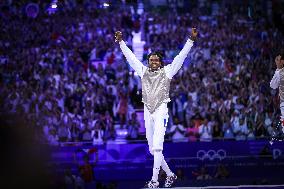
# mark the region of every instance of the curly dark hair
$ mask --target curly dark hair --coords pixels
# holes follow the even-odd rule
[[[147,55],[147,64],[149,64],[149,60],[150,56],[155,55],[157,55],[158,56],[161,63],[161,67],[163,67],[164,66],[163,57],[162,53],[157,51],[153,52],[151,52],[151,53]]]

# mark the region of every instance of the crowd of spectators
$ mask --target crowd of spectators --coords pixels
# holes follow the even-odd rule
[[[132,31],[139,27],[139,16],[131,14],[127,8],[107,9],[101,8],[95,3],[90,5],[81,4],[66,6],[51,16],[42,10],[36,18],[29,18],[17,4],[9,6],[1,15],[1,36],[0,95],[4,110],[16,115],[26,115],[27,122],[42,130],[46,140],[52,144],[69,141],[75,142],[80,141],[103,143],[116,138],[115,124],[119,125],[118,129],[128,129],[128,139],[138,139],[140,124],[134,109],[141,108],[141,84],[139,79],[130,69],[113,37],[115,31],[121,30],[125,40],[131,48]],[[232,14],[228,11],[224,11],[216,16],[202,16],[200,12],[194,9],[191,13],[173,13],[174,15],[146,12],[140,18],[145,20],[139,29],[144,31],[145,44],[145,55],[151,50],[158,50],[163,52],[166,62],[170,62],[181,49],[190,32],[192,25],[198,29],[199,36],[181,69],[171,82],[170,118],[167,133],[168,139],[175,141],[211,141],[215,139],[224,139],[243,140],[264,137],[278,137],[283,134],[277,124],[279,120],[279,104],[277,91],[269,88],[269,82],[275,70],[274,58],[283,46],[283,34],[264,17],[257,20],[249,20],[242,14]]]
[[[248,18],[245,13],[227,7],[216,16],[201,16],[198,8],[190,13],[174,14],[148,13],[145,24],[145,37],[146,41],[145,56],[149,49],[162,52],[167,60],[171,61],[176,56],[183,46],[193,26],[199,29],[199,37],[189,54],[182,68],[172,82],[170,112],[172,119],[168,133],[173,140],[181,141],[186,139],[190,141],[210,141],[217,139],[250,140],[258,138],[273,137],[284,137],[279,122],[279,103],[277,90],[270,89],[269,84],[276,68],[274,59],[283,49],[283,33],[263,15],[258,15],[257,19]]]

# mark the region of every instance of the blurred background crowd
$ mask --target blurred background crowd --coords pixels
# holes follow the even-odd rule
[[[9,112],[18,116],[25,115],[25,122],[38,129],[41,141],[56,145],[62,142],[76,142],[80,141],[98,143],[98,144],[116,140],[119,130],[127,130],[127,140],[146,139],[138,129],[144,124],[138,118],[137,111],[142,109],[140,80],[128,65],[118,46],[114,41],[114,32],[118,30],[122,31],[124,40],[131,49],[133,32],[141,32],[144,43],[143,61],[146,65],[147,54],[151,51],[160,51],[164,56],[164,61],[169,64],[179,52],[188,38],[192,27],[196,27],[199,35],[181,69],[171,82],[169,110],[170,116],[166,139],[175,142],[181,141],[244,140],[253,140],[261,138],[283,137],[279,123],[279,106],[278,91],[270,89],[269,84],[276,68],[274,59],[283,49],[283,35],[284,15],[280,12],[282,4],[272,3],[273,13],[265,12],[257,1],[246,1],[242,3],[225,1],[192,1],[189,5],[182,1],[168,1],[168,7],[150,6],[139,15],[138,1],[123,1],[118,4],[108,1],[67,0],[59,1],[56,8],[50,8],[50,2],[38,3],[38,9],[26,8],[29,1],[5,1],[1,4],[0,25],[1,30],[0,41],[0,91],[2,112]]]

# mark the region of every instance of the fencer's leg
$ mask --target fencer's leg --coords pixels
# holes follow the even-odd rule
[[[164,158],[163,153],[162,155],[162,161],[161,166],[164,171],[165,171],[167,176],[172,176],[173,174],[173,173],[170,169]]]
[[[167,129],[169,117],[168,113],[168,109],[167,109],[166,105],[162,105],[159,114],[161,115],[158,115],[158,116],[163,119],[156,120],[156,122],[160,122],[159,126],[163,125],[164,126],[159,129],[162,130],[165,128],[165,130]],[[167,176],[169,176],[173,175],[173,174],[165,160],[163,154],[162,155],[162,160],[161,165],[162,169],[166,172]],[[164,139],[164,133],[161,133],[161,137],[162,135]]]
[[[160,169],[162,162],[162,150],[154,150],[154,158],[153,173],[152,180],[157,181],[158,181],[158,177]]]
[[[149,150],[152,155],[154,155],[153,152],[152,147],[153,149],[153,141],[154,127],[153,129],[154,124],[153,120],[151,118],[150,113],[146,107],[144,109],[144,119],[145,123],[146,135],[147,143],[148,141]]]
[[[162,159],[161,166],[163,170],[164,170],[167,175],[168,176],[173,175],[173,174],[164,158],[163,153],[162,155]],[[148,144],[149,146],[149,148],[150,154],[154,156],[154,154],[153,149],[152,151],[153,146]]]
[[[280,117],[282,129],[283,134],[284,132],[284,102],[280,103],[281,117]]]
[[[153,144],[154,156],[154,160],[153,173],[152,180],[157,180],[160,169],[161,165],[162,167],[163,156],[162,152],[163,148],[164,137],[166,129],[166,125],[167,119],[165,119],[167,114],[167,108],[166,104],[162,104],[156,111],[153,116],[154,116],[154,127]]]
[[[162,159],[163,158],[161,166],[164,171],[166,172],[167,176],[172,176],[173,174],[173,173],[170,169],[166,161],[165,160],[164,155],[163,155]],[[165,125],[164,126],[166,129],[167,130],[169,118],[168,112],[167,111],[165,112],[164,123]]]

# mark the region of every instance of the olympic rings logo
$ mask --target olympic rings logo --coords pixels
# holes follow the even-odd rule
[[[196,155],[197,159],[202,160],[208,159],[212,161],[213,160],[217,159],[221,160],[225,159],[227,155],[226,156],[226,151],[222,149],[217,150],[219,151],[211,150],[207,151],[207,152],[204,150],[199,150]]]

